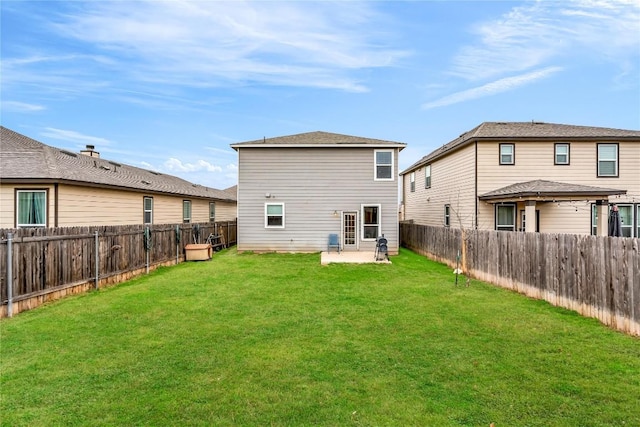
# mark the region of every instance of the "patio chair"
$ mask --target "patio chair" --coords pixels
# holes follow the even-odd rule
[[[336,248],[339,254],[340,252],[340,246],[338,234],[329,234],[328,251],[326,252],[330,252],[332,248]]]
[[[382,235],[377,239],[375,251],[374,256],[375,261],[388,260],[388,242],[386,238]]]

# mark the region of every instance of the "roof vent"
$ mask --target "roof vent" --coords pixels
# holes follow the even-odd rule
[[[151,184],[151,182],[144,180],[140,181],[144,184],[149,185]]]
[[[111,168],[107,166],[103,165],[100,165],[100,168],[104,170],[111,170]]]
[[[95,157],[99,158],[100,157],[100,153],[96,151],[95,150],[95,146],[93,145],[86,145],[86,149],[80,151],[80,154],[85,155],[91,157]]]

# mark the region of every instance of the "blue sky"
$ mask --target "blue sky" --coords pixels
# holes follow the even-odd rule
[[[537,121],[640,130],[640,1],[389,1],[321,1],[257,2],[181,1],[1,1],[1,125],[56,147],[77,151],[92,143],[104,158],[179,176],[193,182],[221,189],[237,183],[237,157],[231,143],[319,130],[408,143],[400,158],[400,169],[484,121]]]

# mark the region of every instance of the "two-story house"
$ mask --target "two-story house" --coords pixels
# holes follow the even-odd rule
[[[398,195],[397,169],[399,152],[405,147],[403,143],[323,132],[312,132],[300,134],[238,143],[231,145],[239,154],[238,202],[238,251],[316,252],[326,250],[329,234],[339,234],[341,249],[347,251],[374,251],[377,237],[383,235],[387,238],[389,254],[398,252],[399,228],[397,217]]]
[[[49,146],[4,127],[0,127],[0,228],[90,226],[105,225],[191,223],[236,220],[236,201],[235,188],[220,190],[194,184],[177,177],[103,159],[92,145],[78,153]]]
[[[609,205],[617,203],[623,223],[623,236],[640,236],[640,131],[532,122],[485,122],[432,152],[402,172],[403,219],[428,225],[518,231],[536,231],[552,233],[605,234]]]

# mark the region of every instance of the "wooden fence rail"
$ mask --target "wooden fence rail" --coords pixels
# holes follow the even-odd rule
[[[402,246],[451,266],[456,265],[456,257],[460,254],[460,269],[469,276],[507,288],[537,299],[543,299],[554,305],[577,311],[583,315],[596,318],[603,323],[628,334],[640,336],[640,239],[599,236],[465,230],[428,226],[402,222],[400,226]]]
[[[175,264],[184,260],[184,247],[191,243],[205,243],[209,234],[222,235],[226,246],[235,245],[237,240],[237,223],[233,221],[201,224],[179,224],[149,225],[150,242],[147,261],[147,251],[145,247],[145,225],[48,228],[0,229],[0,317],[6,317],[9,309],[7,266],[8,235],[12,234],[11,273],[11,310],[12,314],[35,307],[47,301],[57,299],[67,295],[86,291],[92,288],[120,282],[159,266]],[[96,246],[97,254],[98,274],[96,274]]]

